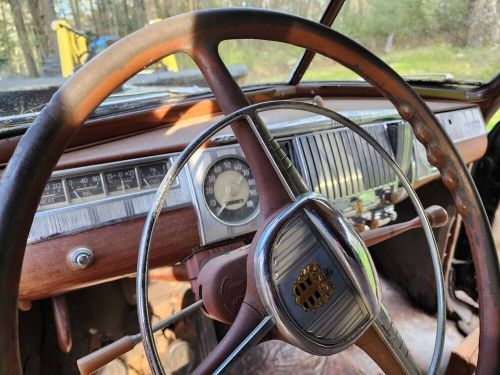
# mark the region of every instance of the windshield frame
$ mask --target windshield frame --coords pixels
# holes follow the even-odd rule
[[[309,67],[313,59],[316,54],[316,52],[309,50],[305,50],[302,55],[299,59],[291,73],[289,79],[288,84],[293,85],[300,83],[305,73]],[[319,23],[324,25],[328,27],[331,27],[334,21],[340,12],[340,11],[344,4],[345,0],[331,0],[327,6],[319,22]]]

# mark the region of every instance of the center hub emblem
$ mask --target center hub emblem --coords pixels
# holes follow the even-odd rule
[[[292,290],[295,297],[295,302],[305,311],[311,312],[316,310],[327,302],[334,293],[335,289],[335,285],[332,285],[317,261],[314,260],[303,268],[292,284]]]

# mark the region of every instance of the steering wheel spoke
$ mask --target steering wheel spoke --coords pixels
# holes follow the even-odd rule
[[[384,306],[382,306],[379,314],[371,326],[358,340],[356,344],[360,348],[373,359],[386,374],[397,375],[418,375],[420,372],[408,348]]]
[[[309,189],[301,176],[278,142],[272,136],[262,118],[258,113],[254,112],[247,118],[249,124],[274,170],[280,180],[283,187],[288,194],[291,200],[295,200],[299,196],[309,191]]]
[[[192,374],[197,375],[209,374],[214,372],[222,373],[230,368],[240,356],[253,346],[259,343],[274,326],[273,320],[268,316],[263,316],[254,308],[244,301],[235,320],[223,338],[195,370]]]
[[[264,338],[271,330],[275,325],[272,316],[266,316],[248,335],[231,353],[224,361],[212,374],[223,374],[227,372],[250,348],[257,344],[261,342]]]
[[[263,220],[292,200],[293,196],[302,192],[293,190],[290,185],[291,181],[284,181],[276,171],[288,170],[292,171],[294,167],[283,152],[279,153],[280,147],[272,138],[261,118],[253,112],[247,117],[247,121],[243,120],[232,123],[231,127],[243,151],[256,180],[256,185],[260,198],[261,215]],[[210,87],[221,109],[226,115],[248,106],[250,103],[230,73],[217,51],[218,40],[211,40],[201,44],[204,46],[192,52],[192,56]]]

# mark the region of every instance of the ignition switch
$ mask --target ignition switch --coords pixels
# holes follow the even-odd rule
[[[74,249],[69,252],[67,257],[67,261],[70,266],[75,269],[85,269],[89,267],[93,263],[94,259],[94,255],[93,251],[87,248],[83,247],[79,247]]]

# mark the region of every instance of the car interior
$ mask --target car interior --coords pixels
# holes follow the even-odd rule
[[[448,47],[448,35],[435,49],[455,51],[455,58],[429,57],[429,65],[440,63],[459,69],[471,60],[470,73],[416,73],[416,36],[394,25],[375,46],[364,42],[380,23],[401,12],[423,30],[426,20],[410,4],[440,4],[439,27],[425,31],[443,36],[461,1],[297,1],[123,1],[127,15],[120,10],[123,3],[94,1],[39,1],[4,4],[13,15],[3,19],[20,39],[6,63],[21,61],[16,68],[0,63],[0,374],[317,374],[498,374],[500,370],[500,221],[499,32],[474,53],[471,47]],[[41,59],[30,68],[26,42],[38,41],[33,2],[42,15],[48,3],[57,19],[46,32],[53,38],[57,75],[50,75]],[[484,4],[478,19],[487,22],[487,3],[495,4],[497,32],[500,7],[496,1],[469,1],[462,13],[467,20],[477,3]],[[135,28],[118,29],[122,18],[134,19],[140,10],[143,6],[145,17]],[[119,37],[105,30],[101,19],[115,20]],[[408,73],[397,59],[413,47]],[[101,26],[99,38],[83,31],[88,26]],[[23,12],[29,38],[21,44]]]

